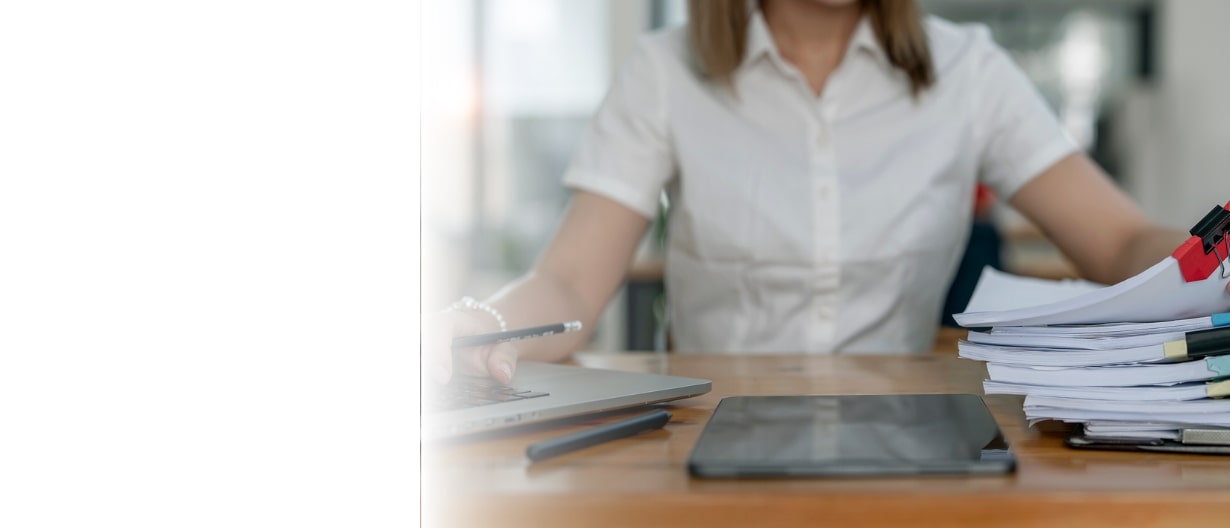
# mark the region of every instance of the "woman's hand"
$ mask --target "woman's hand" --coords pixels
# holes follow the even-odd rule
[[[650,224],[650,219],[612,199],[585,191],[577,191],[556,234],[535,267],[528,273],[491,296],[501,309],[509,328],[521,328],[574,320],[583,320],[587,329],[572,334],[518,342],[519,349],[508,343],[451,351],[451,342],[454,337],[500,331],[500,325],[494,314],[478,309],[451,310],[423,318],[422,378],[444,384],[457,373],[487,376],[506,384],[514,375],[519,354],[535,361],[559,361],[584,345],[594,323],[621,285],[639,244]]]
[[[451,345],[452,339],[461,336],[495,332],[499,331],[499,325],[489,314],[470,310],[450,310],[427,317],[427,326],[424,330],[423,355],[423,368],[429,372],[432,379],[439,384],[445,384],[456,374],[488,376],[503,384],[508,384],[514,376],[518,352],[510,342],[486,346],[463,348],[453,351]]]

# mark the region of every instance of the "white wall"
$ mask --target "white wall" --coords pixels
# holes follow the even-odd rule
[[[1223,0],[1163,0],[1161,4],[1158,50],[1160,78],[1151,95],[1134,99],[1135,112],[1130,112],[1131,129],[1140,135],[1131,142],[1137,145],[1130,154],[1137,169],[1125,175],[1129,189],[1151,216],[1160,223],[1187,229],[1213,206],[1230,200],[1230,56],[1230,32],[1225,31],[1225,24],[1230,18],[1230,2]]]
[[[610,21],[609,29],[610,47],[609,51],[611,74],[612,78],[621,65],[628,59],[634,50],[638,38],[646,32],[650,21],[650,0],[611,0],[609,5]],[[626,312],[627,299],[622,288],[607,306],[599,321],[599,328],[589,349],[610,352],[626,349],[625,336],[627,327]]]

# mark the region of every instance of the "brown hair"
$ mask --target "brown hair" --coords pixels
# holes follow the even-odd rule
[[[750,18],[746,0],[689,0],[688,7],[690,43],[701,69],[709,78],[728,83],[733,73],[741,63],[746,48],[747,28]],[[935,72],[920,13],[914,0],[862,0],[863,6],[869,16],[872,27],[890,63],[908,75],[912,93],[916,96],[935,82]]]

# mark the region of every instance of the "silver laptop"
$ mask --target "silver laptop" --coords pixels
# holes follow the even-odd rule
[[[617,371],[523,361],[519,362],[512,382],[506,387],[486,378],[457,376],[445,387],[424,387],[422,438],[431,440],[487,432],[510,427],[696,396],[711,391],[710,380],[663,375]]]

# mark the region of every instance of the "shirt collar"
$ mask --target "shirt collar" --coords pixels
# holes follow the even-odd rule
[[[775,60],[780,60],[776,47],[760,9],[753,8],[747,31],[746,45],[741,65],[746,66],[764,55],[768,55]],[[755,3],[749,2],[753,7]]]
[[[768,55],[776,62],[782,62],[781,58],[766,22],[761,11],[757,6],[757,2],[749,0],[748,4],[751,15],[747,31],[746,47],[740,67],[744,67],[764,55]],[[875,59],[882,61],[887,61],[887,57],[872,27],[868,16],[864,15],[858,23],[852,36],[845,58],[849,58],[853,52],[865,52]]]
[[[849,56],[850,50],[865,52],[869,53],[873,58],[883,61],[887,61],[887,56],[872,26],[868,16],[864,15],[860,20],[851,38],[851,42],[847,54]]]

